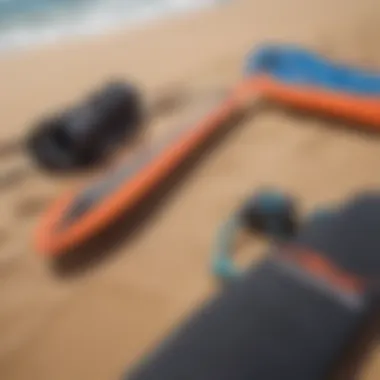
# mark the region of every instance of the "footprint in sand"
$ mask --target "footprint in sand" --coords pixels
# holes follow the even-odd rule
[[[0,271],[1,279],[4,280],[4,276],[8,276],[12,274],[12,272],[9,272],[10,267],[17,263],[19,259],[22,255],[21,256],[21,251],[13,251],[5,249],[0,249]]]
[[[9,237],[6,231],[2,229],[0,229],[0,251],[7,242]]]
[[[44,210],[48,204],[52,200],[48,197],[39,196],[41,197],[36,196],[37,197],[30,197],[23,199],[19,200],[14,209],[15,215],[20,218],[31,217],[35,216]]]
[[[6,171],[5,172],[0,174],[0,190],[4,190],[16,187],[22,185],[28,179],[30,172],[28,168],[26,167],[17,167]]]
[[[0,141],[0,159],[4,159],[17,154],[21,152],[22,147],[22,143],[18,140],[6,140],[4,141]]]
[[[13,263],[15,259],[16,259],[20,256],[19,255],[9,251],[8,250],[9,247],[7,246],[10,240],[10,236],[6,230],[4,229],[0,229],[0,275],[4,269],[9,267],[9,264]]]

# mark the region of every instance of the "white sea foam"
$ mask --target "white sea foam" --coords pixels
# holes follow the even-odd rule
[[[40,9],[36,12],[29,14],[26,10],[15,11],[12,7],[12,14],[7,18],[6,12],[0,13],[0,51],[6,51],[18,48],[28,48],[37,44],[51,44],[66,38],[96,34],[128,26],[134,26],[166,15],[189,11],[205,7],[209,7],[221,1],[215,0],[102,0],[78,1],[65,8],[60,1],[55,9],[50,3],[49,11],[45,12]],[[0,0],[0,5],[6,2],[10,3],[15,0]]]

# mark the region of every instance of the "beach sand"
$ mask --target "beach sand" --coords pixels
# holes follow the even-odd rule
[[[83,271],[63,274],[56,272],[49,261],[36,255],[31,245],[32,234],[40,213],[47,204],[77,179],[50,178],[34,170],[20,154],[2,151],[1,173],[17,173],[1,189],[0,250],[0,380],[118,379],[126,368],[157,342],[192,309],[215,290],[208,271],[209,253],[215,230],[220,223],[246,195],[263,185],[274,185],[297,196],[305,213],[318,205],[342,200],[353,192],[380,186],[380,145],[378,140],[338,126],[346,125],[303,115],[291,114],[273,106],[256,113],[233,130],[179,182],[158,210],[149,217],[143,228],[126,241],[119,241],[100,262]],[[240,77],[243,58],[250,48],[264,41],[296,42],[314,48],[333,57],[370,67],[380,67],[379,33],[380,3],[374,0],[283,0],[279,1],[241,0],[215,8],[153,23],[148,27],[9,55],[0,60],[0,141],[4,144],[23,135],[32,121],[48,111],[63,107],[112,77],[131,79],[140,85],[150,98],[172,89],[202,93],[231,85]],[[372,353],[359,378],[373,380],[380,377],[380,352],[378,348]],[[149,125],[146,138],[156,139],[169,129],[171,116],[161,115]],[[252,246],[252,259],[260,257],[259,247]]]

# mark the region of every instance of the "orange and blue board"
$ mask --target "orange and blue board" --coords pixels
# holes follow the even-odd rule
[[[244,80],[233,89],[227,97],[211,109],[189,128],[154,148],[148,156],[144,150],[134,156],[85,186],[62,195],[43,215],[35,233],[35,247],[39,253],[49,256],[58,256],[85,243],[124,214],[128,212],[163,181],[197,148],[215,133],[221,126],[246,105],[246,101],[258,97],[269,98],[287,105],[357,121],[375,131],[380,130],[380,73],[366,71],[332,62],[316,54],[295,46],[273,45],[266,45],[254,51],[246,60]]]

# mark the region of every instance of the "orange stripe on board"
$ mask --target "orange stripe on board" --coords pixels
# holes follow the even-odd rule
[[[56,228],[64,216],[67,209],[75,200],[78,193],[70,193],[59,199],[43,217],[41,222],[37,229],[35,239],[35,246],[38,252],[47,255],[58,255],[89,239],[112,222],[122,214],[130,209],[163,180],[201,144],[219,128],[234,112],[238,110],[241,103],[242,93],[244,98],[250,93],[254,92],[253,84],[249,81],[237,87],[230,98],[226,100],[203,119],[190,131],[168,148],[155,160],[129,180],[115,192],[108,196],[90,211],[86,213],[77,221],[61,231]]]
[[[330,91],[323,89],[314,88],[309,86],[299,86],[278,82],[273,78],[269,76],[261,76],[255,79],[255,83],[259,92],[264,96],[284,104],[294,106],[301,109],[310,110],[314,112],[318,111],[325,114],[329,114],[368,125],[368,129],[380,131],[380,98],[357,96]]]
[[[312,276],[322,279],[334,287],[351,294],[362,294],[366,287],[365,281],[358,277],[337,267],[337,266],[326,258],[317,253],[307,249],[293,247],[288,249],[283,253],[279,253],[279,254],[296,263]]]

